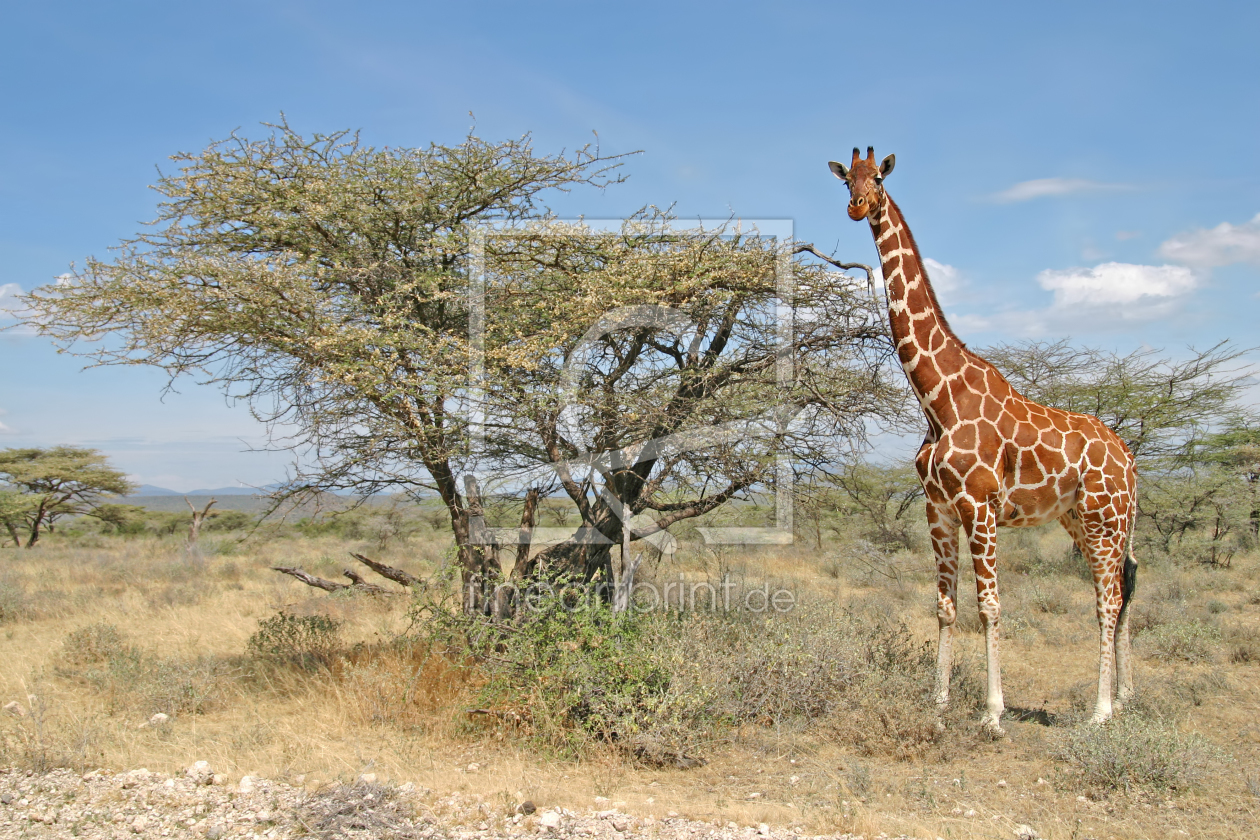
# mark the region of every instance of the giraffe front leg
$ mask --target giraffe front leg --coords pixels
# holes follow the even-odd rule
[[[996,571],[996,514],[988,503],[975,506],[970,517],[964,516],[962,525],[967,535],[976,578],[977,602],[985,636],[987,665],[987,697],[985,714],[981,725],[992,735],[1004,737],[1005,733],[999,723],[1004,710],[1000,668],[999,635],[1000,604]]]
[[[938,644],[937,681],[936,703],[943,708],[949,701],[952,666],[952,635],[957,618],[956,595],[958,572],[958,522],[944,509],[930,502],[927,506],[927,518],[937,565],[937,610],[939,637]]]

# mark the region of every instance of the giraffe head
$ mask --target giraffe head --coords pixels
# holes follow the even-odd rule
[[[895,155],[890,154],[876,166],[873,147],[868,147],[866,160],[861,159],[858,147],[854,148],[852,162],[847,168],[839,162],[831,161],[828,165],[835,176],[845,181],[850,191],[851,197],[848,207],[848,215],[855,221],[871,216],[878,217],[885,198],[882,181],[894,169]]]

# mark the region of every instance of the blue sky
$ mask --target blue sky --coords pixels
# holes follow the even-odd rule
[[[542,152],[582,145],[597,131],[605,152],[644,151],[628,164],[629,183],[607,190],[558,196],[552,206],[562,214],[617,218],[646,203],[673,204],[682,217],[793,218],[798,236],[846,259],[875,261],[869,231],[844,217],[845,192],[825,166],[857,145],[898,156],[887,185],[915,231],[956,329],[972,346],[1027,337],[1061,338],[1125,351],[1146,344],[1174,354],[1226,338],[1259,345],[1260,215],[1260,6],[1253,3],[938,4],[802,3],[297,3],[231,0],[214,4],[49,2],[5,5],[0,24],[7,37],[0,68],[0,306],[136,232],[154,213],[153,173],[175,151],[197,151],[235,129],[254,137],[282,111],[300,132],[358,128],[372,145],[457,143],[472,122],[487,140],[531,134]],[[261,428],[214,390],[187,381],[163,398],[161,373],[139,369],[88,369],[31,335],[0,333],[0,447],[70,443],[99,447],[141,481],[177,489],[272,481],[284,475],[285,457],[242,450],[263,444]]]

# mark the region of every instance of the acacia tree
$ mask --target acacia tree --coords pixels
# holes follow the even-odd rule
[[[286,497],[326,491],[437,493],[445,504],[462,570],[466,609],[482,611],[502,574],[495,552],[485,550],[481,500],[458,479],[489,469],[564,465],[586,451],[618,453],[601,474],[616,504],[573,481],[561,482],[583,510],[584,528],[615,537],[614,507],[656,511],[655,530],[763,485],[768,463],[792,441],[802,454],[826,427],[860,431],[859,414],[882,401],[887,385],[871,363],[884,328],[838,276],[788,259],[756,238],[670,236],[659,230],[610,237],[556,236],[541,202],[544,191],[613,184],[618,161],[585,148],[571,155],[538,156],[527,139],[493,144],[471,136],[457,146],[373,150],[347,132],[304,138],[282,124],[260,142],[234,136],[199,153],[176,156],[178,171],[158,180],[159,213],[150,230],[124,243],[111,260],[92,259],[65,281],[27,295],[27,322],[65,347],[105,364],[148,364],[217,385],[268,424],[274,445],[293,448],[299,463]],[[619,331],[596,340],[599,351],[582,357],[575,421],[592,439],[570,439],[557,405],[569,390],[561,375],[568,355],[607,311],[634,305],[653,305],[697,326],[685,341],[666,330]],[[731,439],[707,447],[707,454],[626,459],[626,446],[727,422],[746,423],[780,403],[812,410],[772,433],[772,446]],[[796,333],[779,337],[767,316],[776,305],[798,309]],[[607,548],[597,557],[584,549],[556,564],[585,571],[606,566]],[[487,417],[487,447],[471,446],[469,419],[476,411]],[[799,290],[791,300],[779,300],[774,271],[792,272]],[[799,361],[784,390],[772,373],[782,362]]]
[[[1260,538],[1260,421],[1253,417],[1237,421],[1221,431],[1211,435],[1204,441],[1196,453],[1199,460],[1219,466],[1244,483],[1246,492],[1248,526],[1253,540]]]
[[[325,490],[436,492],[445,503],[465,580],[495,577],[481,548],[470,542],[468,503],[456,477],[468,468],[465,423],[469,357],[468,279],[470,230],[490,223],[509,226],[542,213],[541,193],[584,185],[599,187],[615,182],[617,161],[586,146],[569,155],[535,154],[529,139],[492,143],[470,135],[460,145],[375,149],[348,131],[302,137],[283,122],[261,141],[232,136],[197,153],[175,155],[176,171],[158,179],[159,214],[148,230],[122,243],[111,260],[91,259],[69,278],[26,295],[26,321],[64,347],[104,364],[146,364],[219,386],[231,398],[244,400],[271,431],[273,445],[292,448],[302,458],[288,495]]]
[[[506,484],[556,483],[576,506],[582,520],[572,539],[529,560],[531,570],[584,580],[600,575],[612,582],[610,547],[645,539],[680,521],[702,515],[733,499],[749,499],[774,489],[781,457],[799,465],[817,461],[836,436],[862,439],[868,419],[898,417],[904,405],[902,382],[886,363],[891,351],[881,311],[853,279],[786,253],[787,243],[725,229],[680,231],[666,214],[650,210],[611,234],[551,224],[526,234],[502,239],[487,264],[487,364],[498,372],[487,389],[486,450]]]
[[[23,546],[21,531],[25,531],[25,548],[32,548],[37,544],[43,531],[52,530],[57,519],[75,515],[92,515],[109,506],[102,504],[106,498],[130,493],[134,488],[123,473],[108,466],[106,456],[94,450],[67,446],[59,446],[46,449],[36,448],[7,449],[0,452],[0,512],[0,517],[15,546]]]

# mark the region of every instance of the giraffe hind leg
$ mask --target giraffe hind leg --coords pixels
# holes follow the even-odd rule
[[[982,727],[992,735],[999,736],[1006,734],[999,724],[1004,708],[1000,666],[999,639],[1000,604],[996,571],[996,514],[988,503],[975,506],[963,520],[963,527],[967,535],[976,578],[977,603],[985,635],[987,667],[987,698]]]
[[[949,701],[952,666],[952,637],[957,615],[958,545],[958,533],[959,523],[943,509],[929,502],[927,506],[927,517],[937,565],[937,612],[939,632],[936,695],[935,699],[938,706],[945,707]]]
[[[1131,692],[1131,663],[1124,593],[1125,557],[1127,530],[1097,512],[1079,509],[1064,516],[1061,521],[1088,561],[1094,583],[1096,599],[1096,612],[1099,624],[1099,671],[1097,700],[1091,722],[1100,723],[1110,718],[1114,711],[1113,688],[1119,676],[1122,702]],[[1136,575],[1135,563],[1129,576]]]
[[[1134,695],[1129,623],[1131,601],[1136,588],[1136,580],[1138,565],[1129,547],[1123,565],[1121,588],[1121,606],[1117,622],[1115,637],[1116,674],[1117,678],[1116,705],[1117,710]]]

